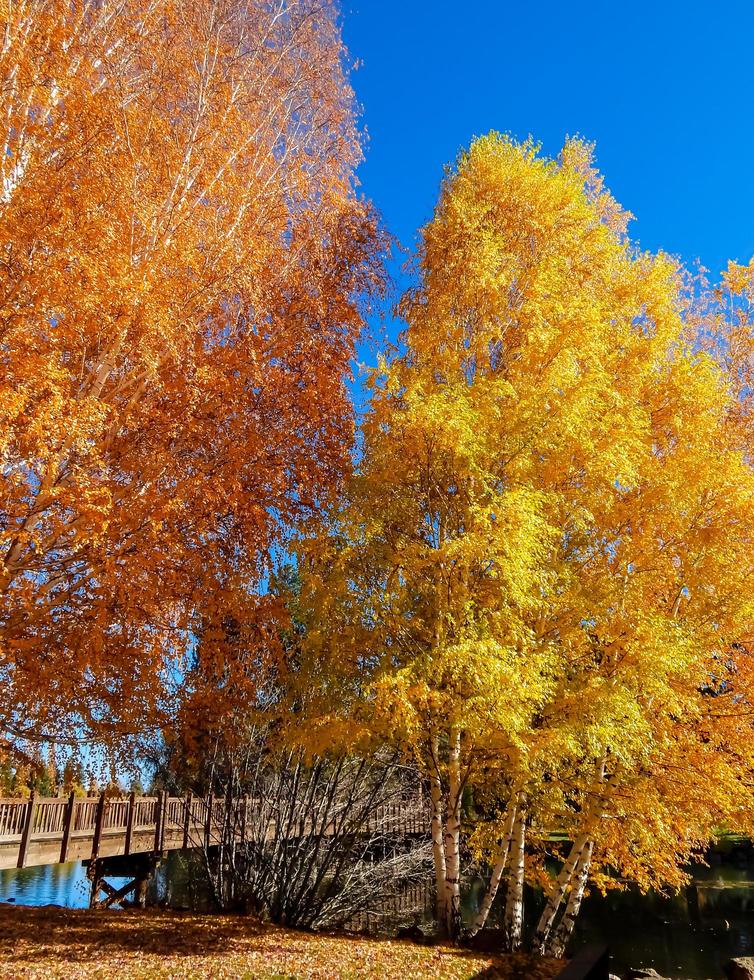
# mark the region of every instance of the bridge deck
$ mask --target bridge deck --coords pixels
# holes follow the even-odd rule
[[[67,798],[0,799],[0,869],[51,864],[72,860],[93,860],[104,857],[208,846],[219,843],[226,823],[225,801],[221,799],[165,796],[143,797],[76,797],[72,794]],[[415,803],[378,808],[369,827],[399,833],[425,833],[429,824],[423,807]],[[252,824],[254,800],[244,798],[233,801],[232,826],[239,828]]]

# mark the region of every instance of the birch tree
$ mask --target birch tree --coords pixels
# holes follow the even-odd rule
[[[406,325],[401,347],[375,371],[359,463],[342,504],[301,543],[309,621],[302,655],[312,739],[395,740],[430,781],[438,923],[446,935],[460,935],[458,854],[466,788],[491,797],[499,816],[486,819],[492,882],[474,928],[481,928],[501,881],[506,887],[504,929],[510,949],[525,942],[524,880],[542,881],[550,891],[535,943],[545,950],[565,945],[589,881],[604,885],[609,861],[639,881],[679,881],[679,862],[704,839],[723,810],[746,809],[745,781],[731,785],[735,756],[721,745],[712,755],[730,790],[681,819],[669,774],[705,702],[703,690],[750,619],[752,473],[745,457],[725,434],[730,391],[715,364],[692,345],[684,274],[669,257],[642,253],[626,237],[628,217],[607,192],[584,143],[567,142],[558,161],[544,159],[536,147],[493,134],[474,143],[445,181],[433,219],[424,230],[417,263],[417,284],[400,306]],[[569,833],[573,844],[555,881],[544,881],[543,864],[553,830]],[[656,847],[639,829],[651,811],[660,816]],[[623,791],[633,803],[615,809]]]

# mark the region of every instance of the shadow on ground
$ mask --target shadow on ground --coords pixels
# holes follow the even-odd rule
[[[113,968],[125,976],[140,963],[138,976],[184,976],[184,968],[203,976],[296,976],[331,977],[348,976],[457,977],[467,980],[551,980],[563,963],[539,960],[535,965],[529,957],[498,957],[448,946],[419,946],[409,942],[350,935],[337,936],[299,932],[261,923],[247,916],[207,915],[160,910],[122,912],[0,906],[0,976],[57,976],[66,963],[77,965],[77,975],[86,976],[89,968]],[[235,962],[240,972],[233,973]]]

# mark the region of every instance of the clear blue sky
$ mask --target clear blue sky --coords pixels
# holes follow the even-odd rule
[[[648,249],[663,248],[690,263],[699,258],[715,278],[730,257],[748,261],[754,251],[754,2],[668,2],[580,3],[567,0],[533,3],[483,0],[449,3],[444,0],[343,0],[343,32],[352,57],[364,63],[352,78],[369,136],[367,159],[360,173],[364,193],[376,203],[391,230],[410,248],[418,227],[430,217],[443,169],[472,138],[493,129],[538,139],[548,154],[556,154],[566,134],[578,134],[597,143],[597,160],[615,197],[636,216],[629,233]]]

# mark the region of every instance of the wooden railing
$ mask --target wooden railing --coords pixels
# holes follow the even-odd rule
[[[246,797],[232,801],[234,812],[226,814],[226,800],[211,797],[171,797],[160,793],[152,797],[106,797],[77,797],[72,793],[66,798],[37,797],[33,794],[27,799],[0,799],[0,867],[23,867],[29,864],[50,864],[83,857],[92,861],[103,855],[142,853],[211,845],[219,842],[227,824],[240,829],[253,824],[255,802]],[[420,834],[428,830],[428,816],[420,802],[407,801],[375,808],[364,828],[365,832]]]
[[[365,827],[365,831],[372,832],[415,834],[423,834],[429,830],[428,814],[424,803],[420,800],[415,801],[386,804],[374,808],[370,814]]]

